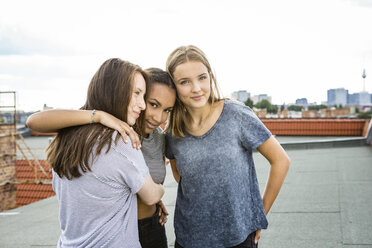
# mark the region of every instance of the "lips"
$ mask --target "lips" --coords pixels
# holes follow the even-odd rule
[[[202,99],[203,95],[201,95],[192,97],[190,98],[196,101],[198,101]]]
[[[146,120],[147,127],[151,129],[154,129],[158,126],[160,125],[155,125],[152,123]]]

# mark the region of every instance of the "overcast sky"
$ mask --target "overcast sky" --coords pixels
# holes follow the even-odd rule
[[[247,90],[251,95],[269,94],[275,104],[292,103],[298,98],[306,97],[308,101],[320,103],[327,100],[327,89],[345,87],[351,94],[363,90],[362,71],[366,69],[366,90],[372,93],[372,0],[208,0],[166,1],[162,0],[76,1],[0,0],[0,91],[17,90],[17,108],[27,110],[40,110],[44,104],[57,108],[79,108],[85,101],[89,81],[100,65],[108,58],[117,57],[136,63],[143,67],[159,67],[164,69],[167,55],[178,46],[192,44],[201,48],[209,58],[224,96],[229,97],[232,91]],[[1,105],[10,101],[3,96],[0,100]]]

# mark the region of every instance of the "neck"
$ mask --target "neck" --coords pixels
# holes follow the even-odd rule
[[[198,125],[205,121],[210,115],[212,111],[212,106],[208,101],[207,103],[204,107],[200,108],[187,108],[187,111],[191,120],[191,122]]]

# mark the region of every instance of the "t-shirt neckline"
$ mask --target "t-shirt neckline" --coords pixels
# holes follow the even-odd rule
[[[217,120],[209,130],[205,133],[199,136],[193,135],[189,133],[185,130],[184,132],[185,132],[186,137],[190,137],[194,138],[199,139],[203,138],[209,135],[215,128],[222,118],[223,114],[224,115],[226,103],[226,100],[222,100],[223,102],[223,107],[220,115]]]

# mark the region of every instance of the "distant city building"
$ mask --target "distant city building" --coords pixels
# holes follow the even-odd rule
[[[347,104],[348,96],[348,90],[347,90],[343,88],[339,88],[335,89],[331,89],[327,91],[327,104],[330,105],[340,105],[344,106]]]
[[[272,100],[272,97],[267,95],[268,94],[258,94],[260,95],[256,95],[251,98],[254,104],[255,104],[262,101],[263,100],[268,100],[271,104]]]
[[[250,93],[245,90],[238,90],[240,91],[236,91],[232,93],[231,97],[236,100],[243,102],[245,102],[249,97],[250,99]]]
[[[370,105],[371,103],[370,95],[369,93],[364,91],[364,92],[357,93],[359,94],[359,103],[357,104],[362,105]]]
[[[350,94],[348,96],[348,105],[362,105],[360,106],[367,105],[371,105],[372,103],[372,94],[370,94],[367,92],[358,92],[360,93],[356,93]]]
[[[299,98],[301,99],[296,99],[296,105],[307,106],[308,104],[307,98]]]
[[[353,105],[358,105],[359,103],[359,93],[352,93],[354,94],[349,94],[348,97],[348,104]]]
[[[372,104],[372,94],[370,94],[365,90],[365,86],[366,72],[364,68],[362,76],[363,80],[363,91],[362,91],[358,93],[349,94],[347,90],[343,88],[331,89],[330,88],[327,92],[327,105],[329,106],[338,105],[347,106],[345,105],[362,107],[365,106],[371,106]]]

